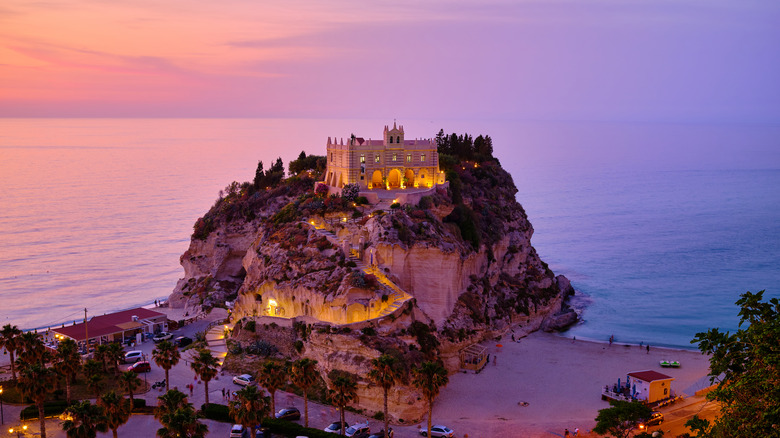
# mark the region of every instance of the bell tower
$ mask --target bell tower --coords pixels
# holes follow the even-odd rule
[[[403,126],[397,126],[395,121],[392,130],[386,125],[384,129],[384,137],[385,147],[398,144],[399,145],[403,145],[404,139],[404,133]]]

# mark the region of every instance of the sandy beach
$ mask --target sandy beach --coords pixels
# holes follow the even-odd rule
[[[445,424],[454,429],[460,438],[466,434],[471,438],[493,436],[563,436],[564,429],[580,428],[581,435],[593,428],[598,410],[608,407],[608,403],[600,398],[601,390],[605,385],[615,383],[619,377],[624,382],[627,373],[632,371],[655,370],[675,378],[671,386],[676,393],[693,396],[695,391],[707,385],[705,377],[709,369],[708,357],[696,351],[664,349],[651,347],[649,353],[638,345],[629,346],[573,340],[537,331],[515,343],[506,335],[501,342],[490,343],[491,362],[480,374],[457,374],[450,376],[450,384],[442,390],[434,408],[434,422]],[[659,360],[678,360],[683,365],[676,369],[659,367]]]

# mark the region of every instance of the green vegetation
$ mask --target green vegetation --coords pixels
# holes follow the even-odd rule
[[[303,150],[297,159],[290,162],[288,167],[290,175],[299,175],[303,172],[312,172],[311,176],[316,180],[321,180],[324,172],[327,166],[327,160],[325,156],[311,155],[307,155]]]
[[[740,319],[739,328],[735,334],[723,333],[716,328],[697,334],[691,343],[698,343],[702,353],[710,355],[710,376],[713,381],[718,380],[717,388],[707,394],[707,399],[719,402],[721,407],[720,415],[712,424],[707,420],[696,417],[685,424],[697,433],[696,437],[741,437],[778,436],[780,432],[780,329],[780,300],[775,297],[764,303],[763,290],[757,293],[746,292],[736,303],[741,308],[739,312]]]
[[[650,417],[652,410],[649,406],[641,402],[610,401],[610,408],[600,410],[596,418],[597,425],[592,430],[601,435],[609,434],[616,438],[627,438],[638,425]]]

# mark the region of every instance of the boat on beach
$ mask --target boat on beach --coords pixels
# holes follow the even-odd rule
[[[662,360],[660,361],[660,365],[661,367],[670,368],[678,368],[681,366],[679,362],[675,361]]]

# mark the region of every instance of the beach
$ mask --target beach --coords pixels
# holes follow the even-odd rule
[[[460,438],[467,433],[470,438],[493,436],[563,436],[564,430],[579,428],[581,435],[593,428],[598,410],[609,407],[607,402],[601,400],[601,391],[605,385],[616,383],[618,378],[625,382],[626,374],[633,371],[654,370],[673,377],[672,388],[675,393],[684,394],[687,400],[673,404],[662,411],[689,404],[695,392],[708,384],[709,358],[696,351],[650,347],[649,354],[644,347],[582,341],[541,332],[536,332],[513,343],[508,334],[499,342],[485,343],[491,355],[491,361],[480,374],[462,373],[451,375],[449,383],[441,392],[434,407],[434,423],[442,423],[454,429]],[[659,360],[678,360],[681,364],[681,368],[660,368]]]
[[[602,387],[625,380],[627,372],[653,370],[675,377],[671,387],[676,394],[685,394],[685,400],[662,408],[666,421],[662,426],[665,432],[671,428],[677,433],[682,433],[684,420],[674,418],[699,413],[704,401],[702,396],[692,397],[696,391],[704,387],[709,367],[708,357],[692,350],[676,350],[651,347],[649,352],[637,345],[630,346],[582,341],[542,332],[535,332],[513,343],[508,333],[499,341],[485,342],[492,360],[479,374],[459,372],[449,375],[449,384],[443,388],[434,405],[433,423],[445,425],[455,430],[455,436],[473,438],[494,436],[529,437],[562,437],[566,428],[573,432],[576,427],[584,437],[593,426],[598,410],[610,406],[600,398]],[[159,425],[151,416],[133,416],[130,423],[119,430],[144,430],[152,434]],[[335,411],[331,407],[310,403],[313,427],[324,427]],[[427,426],[424,418],[420,423],[393,426],[396,438],[419,438],[419,430]],[[189,382],[193,373],[184,361],[172,369],[171,384],[180,387]],[[176,335],[192,336],[217,316],[212,315],[176,331]],[[368,420],[373,431],[381,428],[381,422],[348,411],[346,420],[351,423]],[[287,404],[303,408],[302,398],[291,394],[281,393],[276,397],[280,404]],[[226,436],[228,425],[207,420],[211,431],[208,436]],[[6,424],[16,423],[21,406],[5,405]],[[229,377],[223,373],[211,388],[212,398],[219,403],[219,391]],[[57,419],[47,421],[50,434],[54,437],[64,436]],[[659,360],[678,360],[681,368],[660,368]],[[163,371],[155,366],[148,376],[149,382],[163,378]],[[154,404],[159,392],[151,391],[139,396]],[[158,308],[173,318],[179,316],[180,309]],[[201,392],[196,392],[191,401],[198,407],[204,400]],[[138,347],[149,353],[154,345],[150,342]],[[7,356],[0,356],[1,365],[7,365]],[[37,429],[37,423],[31,422],[30,427]]]

